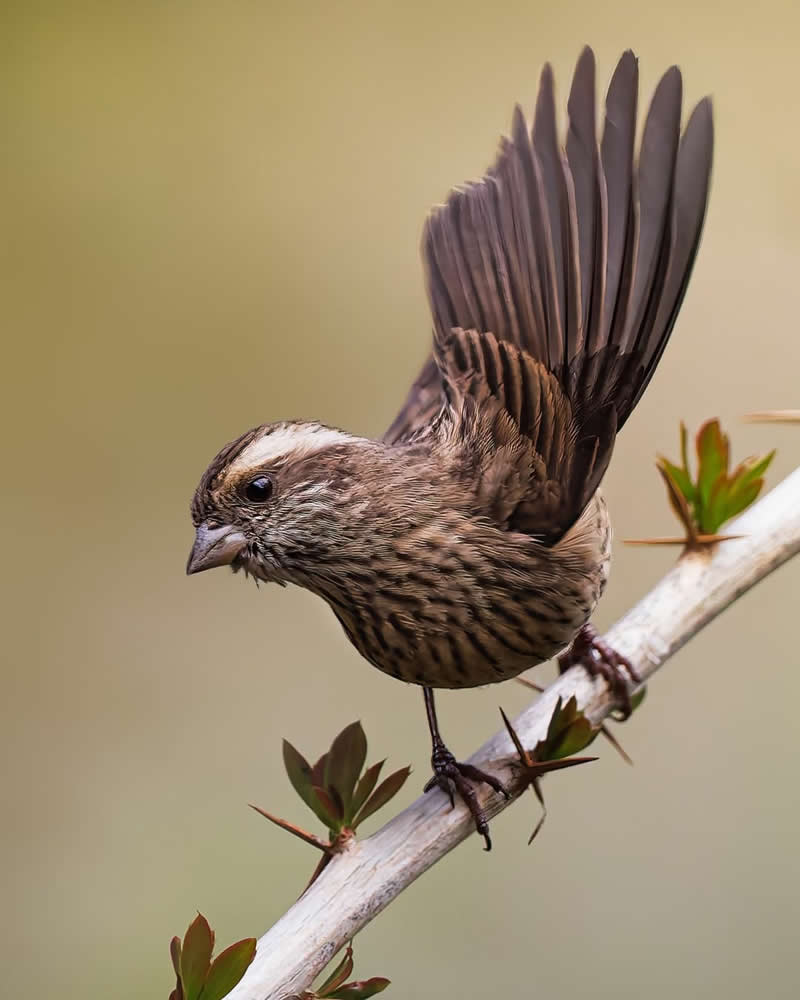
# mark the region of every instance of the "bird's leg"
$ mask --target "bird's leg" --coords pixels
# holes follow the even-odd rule
[[[488,824],[485,814],[478,801],[474,789],[469,781],[488,784],[496,791],[509,798],[509,793],[503,784],[495,777],[469,764],[458,762],[443,742],[440,734],[435,710],[433,689],[424,686],[423,691],[432,744],[431,765],[435,775],[424,786],[424,793],[435,787],[442,789],[449,797],[451,806],[455,806],[455,791],[458,793],[467,806],[474,820],[477,832],[483,836],[485,841],[485,850],[492,850]]]
[[[563,673],[574,665],[581,665],[593,677],[600,675],[605,679],[611,692],[619,703],[623,718],[628,718],[632,712],[629,680],[636,684],[642,683],[642,679],[628,659],[614,650],[598,633],[594,626],[588,623],[579,630],[569,649],[558,657],[559,672]]]

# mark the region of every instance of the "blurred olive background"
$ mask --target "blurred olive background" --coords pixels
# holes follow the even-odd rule
[[[675,552],[624,548],[619,538],[675,531],[653,464],[655,451],[676,455],[679,422],[722,416],[738,457],[779,445],[772,484],[800,460],[800,431],[741,423],[749,409],[800,405],[798,310],[800,254],[798,15],[795,3],[567,3],[122,3],[4,4],[0,64],[3,359],[3,821],[3,977],[9,997],[166,997],[171,985],[167,943],[201,908],[224,943],[265,930],[292,902],[316,859],[246,808],[250,801],[302,822],[310,820],[281,770],[282,736],[314,756],[346,722],[362,718],[376,758],[416,768],[397,803],[410,802],[427,776],[428,746],[421,697],[360,662],[325,605],[299,590],[255,587],[224,572],[183,576],[192,536],[187,507],[197,479],[216,449],[251,424],[303,415],[376,436],[388,424],[427,348],[429,324],[417,248],[424,213],[453,185],[484,170],[517,99],[531,109],[541,63],[553,61],[562,102],[582,43],[594,44],[603,88],[623,47],[638,51],[644,101],[670,62],[684,69],[687,102],[713,93],[718,137],[710,212],[701,253],[673,341],[643,402],[623,434],[606,484],[618,538],[614,575],[597,622],[608,625],[659,579]],[[551,817],[534,847],[525,844],[538,813],[532,796],[495,822],[491,856],[473,838],[410,889],[358,938],[357,972],[391,977],[393,997],[555,996],[636,998],[794,996],[800,911],[797,608],[800,565],[790,565],[760,586],[687,647],[651,684],[650,697],[621,735],[634,769],[600,743],[602,762],[546,782]],[[497,703],[513,713],[527,701],[523,689],[509,685],[441,697],[442,724],[454,750],[466,753],[498,726]]]

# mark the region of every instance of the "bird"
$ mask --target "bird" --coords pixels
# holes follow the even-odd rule
[[[361,657],[394,679],[422,687],[431,737],[433,776],[426,786],[463,799],[488,850],[491,846],[488,823],[474,791],[482,782],[507,795],[497,777],[456,759],[440,734],[433,692],[499,683],[556,656],[561,670],[576,663],[605,678],[623,711],[639,678],[631,664],[603,641],[589,621],[609,579],[611,524],[600,487],[617,436],[649,384],[676,322],[699,245],[707,208],[713,153],[713,117],[710,97],[696,104],[682,131],[682,74],[673,65],[655,87],[636,153],[638,61],[630,49],[620,57],[606,93],[602,131],[597,122],[594,52],[587,45],[577,60],[568,100],[566,136],[559,138],[552,67],[542,69],[531,127],[517,104],[509,135],[501,138],[494,163],[481,178],[456,187],[424,223],[421,250],[433,325],[431,350],[394,421],[381,439],[370,439],[313,421],[278,421],[250,429],[220,450],[199,481],[190,508],[196,535],[187,566],[188,574],[226,565],[259,581],[301,586],[327,602]]]

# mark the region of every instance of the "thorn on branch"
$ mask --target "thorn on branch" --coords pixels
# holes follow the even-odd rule
[[[800,410],[790,410],[782,410],[762,411],[750,413],[745,415],[744,419],[749,422],[791,423],[800,423]]]
[[[532,787],[542,809],[542,815],[530,836],[528,844],[532,843],[544,824],[547,812],[540,781],[545,773],[595,761],[597,757],[567,757],[575,749],[581,749],[593,740],[598,731],[578,709],[576,699],[572,697],[563,708],[559,697],[550,720],[547,736],[530,751],[523,746],[516,731],[501,707],[500,712],[509,735],[516,749],[519,759],[516,765],[524,781],[524,787]]]

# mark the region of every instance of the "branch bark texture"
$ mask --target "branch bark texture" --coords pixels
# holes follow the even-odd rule
[[[460,802],[452,810],[445,795],[438,790],[422,796],[368,839],[354,842],[350,849],[333,860],[322,876],[259,941],[255,960],[228,1000],[277,1000],[303,991],[336,952],[411,883],[473,831],[472,819]],[[729,530],[744,537],[721,543],[714,551],[686,554],[655,588],[607,632],[606,639],[632,662],[644,679],[652,675],[688,640],[750,588],[800,550],[800,468],[729,526]],[[593,721],[600,722],[613,707],[603,680],[593,680],[578,666],[564,674],[513,722],[524,746],[532,747],[545,736],[557,698],[577,697],[578,704]],[[490,765],[517,795],[522,789],[511,765],[516,755],[504,729],[481,746],[469,760]],[[482,799],[491,817],[510,804],[487,790]]]

